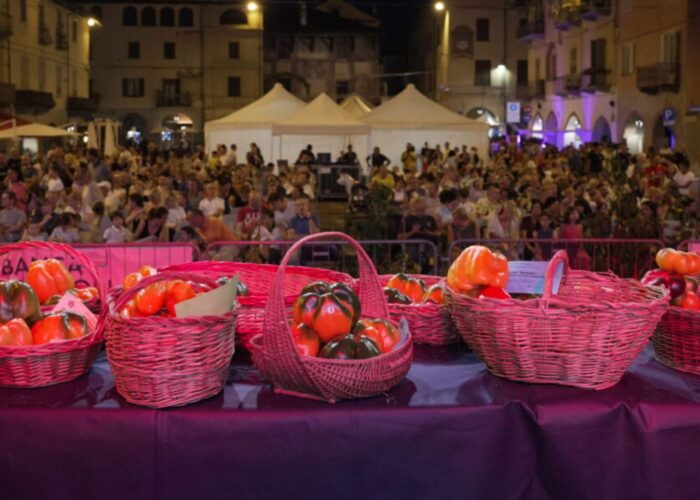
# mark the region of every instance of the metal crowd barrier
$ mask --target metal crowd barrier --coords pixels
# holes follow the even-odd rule
[[[413,272],[411,273],[440,274],[440,253],[437,245],[429,240],[359,240],[359,242],[371,258],[380,273]],[[216,260],[241,261],[256,263],[278,263],[281,257],[294,242],[286,240],[284,241],[221,241],[210,244],[203,254],[204,258]],[[356,260],[345,241],[320,241],[305,245],[294,260],[295,264],[313,267],[324,267],[354,274],[356,270]]]
[[[448,248],[444,263],[445,267],[454,260],[462,249],[474,244],[484,245],[503,252],[512,260],[548,260],[555,251],[562,249],[568,251],[571,268],[601,272],[610,271],[622,277],[631,278],[639,278],[648,270],[655,267],[655,253],[665,246],[661,240],[653,239],[594,238],[574,239],[520,239],[467,239],[454,241]]]

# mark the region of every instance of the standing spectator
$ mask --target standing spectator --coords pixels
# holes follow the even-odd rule
[[[375,146],[371,155],[366,158],[371,168],[372,175],[383,166],[389,167],[390,161],[383,153],[382,155],[380,148]]]
[[[260,150],[256,143],[251,143],[250,147],[250,151],[247,153],[246,158],[247,164],[257,168],[261,168],[264,164],[264,160]]]
[[[695,174],[690,170],[687,161],[681,161],[678,165],[678,169],[672,178],[673,184],[682,196],[690,196],[690,188],[696,178]]]
[[[380,186],[384,186],[389,189],[393,191],[395,184],[395,180],[393,176],[389,171],[388,167],[388,163],[384,163],[378,167],[376,174],[372,177],[370,185],[373,187]]]
[[[406,150],[402,154],[401,159],[404,173],[415,173],[417,170],[417,156],[415,151],[415,147],[409,142],[406,146]]]

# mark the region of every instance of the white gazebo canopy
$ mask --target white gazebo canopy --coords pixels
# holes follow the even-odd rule
[[[228,147],[233,143],[237,144],[239,159],[246,154],[249,143],[256,142],[267,162],[273,157],[273,147],[272,128],[273,124],[291,117],[298,113],[307,103],[288,92],[280,83],[276,83],[270,91],[259,99],[250,104],[223,117],[206,123],[204,128],[206,148],[209,153],[218,144],[224,144]]]
[[[367,101],[357,94],[353,94],[345,99],[339,106],[356,118],[360,118],[372,111],[372,107]]]
[[[409,84],[402,92],[373,110],[360,120],[372,127],[372,144],[380,147],[383,153],[392,160],[393,164],[400,165],[400,157],[409,141],[419,150],[422,144],[427,141],[431,146],[447,142],[456,147],[463,145],[474,146],[483,154],[487,151],[489,144],[488,125],[465,117],[444,107],[418,91],[413,84]]]

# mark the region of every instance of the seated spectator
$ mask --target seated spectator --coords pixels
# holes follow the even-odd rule
[[[69,212],[63,212],[59,218],[59,225],[50,233],[49,241],[60,243],[76,243],[80,241],[80,236],[79,231],[74,222],[74,216],[77,217],[77,215]]]
[[[229,229],[223,221],[218,218],[204,216],[203,212],[198,209],[193,209],[188,213],[187,220],[196,233],[199,240],[205,245],[219,241],[236,241],[235,233]]]
[[[262,198],[259,192],[251,192],[248,198],[248,205],[238,210],[236,217],[236,230],[244,240],[249,239],[252,233],[259,225],[262,212]]]
[[[169,210],[164,207],[156,207],[150,209],[146,218],[141,218],[134,235],[135,240],[144,240],[160,242],[164,242],[173,241],[175,230],[167,226],[166,222]]]
[[[16,194],[12,191],[5,191],[0,198],[0,202],[2,207],[0,211],[0,228],[4,237],[4,242],[18,242],[21,236],[26,222],[26,214],[21,210],[16,207]]]
[[[690,196],[690,188],[696,178],[695,174],[689,169],[689,165],[685,160],[678,164],[678,169],[673,176],[672,180],[674,186],[682,196]]]
[[[45,242],[48,238],[48,234],[41,230],[41,226],[38,221],[30,221],[23,233],[23,234],[20,240],[22,242],[40,241]]]
[[[223,199],[218,196],[219,189],[216,182],[209,182],[206,187],[205,197],[199,202],[198,208],[203,212],[206,217],[220,217],[223,215],[225,207],[225,203]]]
[[[379,166],[376,174],[372,178],[370,183],[370,187],[373,187],[381,185],[386,187],[391,190],[393,190],[395,186],[395,180],[392,174],[389,172],[388,163]]]
[[[274,213],[274,220],[275,224],[280,224],[282,223],[288,226],[291,219],[296,216],[297,211],[295,205],[289,202],[285,195],[274,194],[269,197],[268,202]]]
[[[441,192],[439,196],[440,201],[440,205],[435,213],[435,217],[439,227],[445,227],[452,223],[453,219],[453,212],[460,206],[460,202],[457,191],[454,189],[448,189]]]
[[[320,232],[320,222],[317,216],[311,214],[310,209],[310,203],[308,199],[300,198],[295,203],[297,215],[289,221],[288,238],[291,239],[299,239],[308,235]]]
[[[103,241],[106,243],[124,243],[132,240],[132,235],[124,226],[124,215],[120,212],[115,212],[111,214],[111,219],[112,225],[103,233]]]

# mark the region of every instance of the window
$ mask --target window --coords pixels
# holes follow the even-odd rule
[[[569,62],[569,73],[572,77],[578,75],[578,51],[577,47],[573,47],[570,49]]]
[[[345,80],[338,80],[336,83],[336,93],[338,96],[342,96],[346,95],[350,93],[349,87],[349,81]]]
[[[169,7],[165,7],[160,10],[160,25],[163,26],[170,27],[175,26],[175,14],[173,8]]]
[[[220,25],[248,25],[248,18],[247,14],[243,11],[239,9],[230,9],[223,12],[220,17]]]
[[[475,60],[475,86],[490,86],[491,82],[491,60]]]
[[[72,41],[77,43],[78,20],[77,22],[77,19],[73,19],[72,22]]]
[[[132,6],[128,6],[123,9],[123,20],[122,22],[123,26],[138,26],[137,13],[137,9]]]
[[[488,42],[490,39],[490,23],[488,18],[478,18],[476,21],[476,41],[483,42]]]
[[[20,21],[22,22],[26,22],[27,20],[27,0],[20,0]]]
[[[621,63],[620,67],[622,76],[628,76],[633,74],[634,70],[634,55],[633,44],[629,43],[621,46]]]
[[[228,49],[228,55],[229,59],[239,59],[239,42],[229,42]]]
[[[178,12],[178,25],[182,27],[192,27],[194,23],[193,22],[193,12],[191,8],[185,7],[187,8],[181,8]]]
[[[524,87],[528,85],[528,60],[517,60],[516,77],[516,83],[518,87]]]
[[[180,79],[164,79],[162,86],[162,95],[164,100],[169,103],[173,104],[177,104],[180,98]]]
[[[591,68],[602,69],[606,68],[606,39],[602,38],[591,40]]]
[[[128,58],[131,59],[139,59],[140,57],[140,43],[138,42],[128,42]]]
[[[156,26],[156,10],[152,7],[146,7],[142,9],[141,16],[141,26]]]
[[[126,78],[122,80],[122,93],[123,97],[144,97],[144,78]]]
[[[175,53],[175,43],[173,42],[164,42],[164,59],[174,59],[176,58]]]
[[[679,32],[673,32],[671,33],[666,33],[662,35],[662,47],[661,62],[668,64],[678,64],[678,59]]]
[[[56,79],[56,89],[55,93],[57,98],[61,98],[63,94],[63,85],[62,66],[60,65],[56,65],[55,71]]]
[[[240,77],[228,77],[228,97],[240,97],[241,93],[241,81]]]

